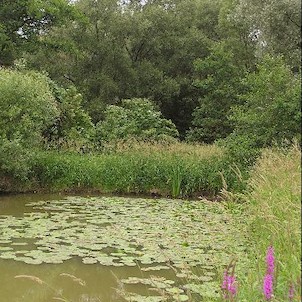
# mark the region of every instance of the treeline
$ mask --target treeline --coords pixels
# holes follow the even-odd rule
[[[230,155],[249,164],[261,147],[300,141],[300,84],[301,72],[300,67],[301,25],[300,4],[298,0],[288,1],[207,0],[150,0],[146,1],[82,0],[73,1],[61,0],[42,1],[32,0],[2,0],[0,8],[0,162],[2,171],[10,171],[10,166],[16,164],[12,159],[17,157],[21,160],[14,169],[24,171],[20,162],[26,162],[26,153],[37,148],[44,149],[74,150],[84,152],[104,150],[105,146],[121,140],[133,139],[140,141],[174,142],[178,140],[201,143],[227,145]]]
[[[177,127],[180,138],[209,143],[227,136],[233,132],[239,133],[243,128],[267,131],[267,127],[272,129],[271,133],[259,143],[269,144],[272,138],[291,138],[297,129],[277,128],[288,121],[292,122],[298,118],[293,113],[299,110],[298,104],[300,64],[300,10],[299,1],[258,1],[214,0],[179,0],[119,1],[109,0],[97,1],[87,0],[69,1],[65,0],[47,1],[21,0],[12,2],[3,0],[0,10],[0,63],[4,66],[13,66],[15,61],[21,58],[26,60],[27,68],[47,73],[54,82],[64,88],[75,87],[83,97],[82,106],[95,124],[105,119],[107,105],[120,105],[123,99],[144,98],[151,100],[164,117],[171,120]]]

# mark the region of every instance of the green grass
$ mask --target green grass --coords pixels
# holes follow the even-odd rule
[[[214,196],[220,192],[224,186],[223,177],[228,184],[230,190],[242,190],[244,183],[235,172],[230,161],[221,148],[213,146],[188,145],[179,143],[171,145],[147,144],[136,144],[130,147],[117,147],[114,152],[109,151],[96,154],[83,154],[58,151],[43,151],[35,153],[31,160],[31,170],[30,181],[36,190],[47,191],[79,191],[94,190],[105,193],[136,194],[158,194],[164,196],[178,197],[203,195]]]
[[[242,274],[241,278],[243,283],[240,289],[239,301],[250,301],[251,297],[255,301],[263,301],[262,288],[262,284],[265,271],[265,259],[266,251],[269,245],[273,246],[275,250],[276,266],[275,287],[275,297],[272,301],[289,301],[288,296],[289,283],[294,283],[297,291],[294,301],[300,301],[301,297],[301,215],[301,152],[297,147],[293,147],[290,151],[285,153],[279,150],[266,150],[258,161],[252,173],[249,183],[251,193],[246,195],[246,206],[245,213],[248,218],[250,237],[250,269]]]

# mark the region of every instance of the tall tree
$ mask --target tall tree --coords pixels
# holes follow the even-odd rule
[[[196,60],[195,65],[197,78],[194,83],[200,92],[200,96],[199,105],[194,109],[193,116],[192,126],[186,135],[188,140],[210,143],[212,143],[216,140],[227,137],[233,130],[233,124],[228,118],[231,107],[239,103],[239,94],[243,91],[244,87],[242,83],[242,79],[245,74],[245,70],[244,66],[239,66],[236,61],[236,56],[228,48],[228,44],[221,42],[214,46],[210,55],[203,60]]]
[[[300,51],[301,47],[301,0],[242,0],[237,2],[232,14],[232,17],[235,23],[238,22],[239,24],[246,23],[249,27],[249,33],[253,39],[258,43],[258,56],[262,57],[264,54],[279,55],[283,55],[288,64],[297,70],[300,65],[300,59],[301,55]]]
[[[189,125],[192,111],[196,105],[196,89],[192,85],[194,68],[193,61],[198,58],[203,58],[208,55],[212,41],[219,39],[216,29],[218,21],[221,0],[210,1],[206,0],[174,0],[148,1],[143,3],[139,1],[127,1],[122,5],[114,1],[109,0],[103,1],[80,0],[75,3],[76,8],[84,14],[87,22],[74,22],[63,28],[56,28],[47,36],[51,40],[65,39],[66,50],[60,49],[56,56],[46,56],[41,52],[38,57],[33,57],[33,66],[39,66],[50,71],[52,77],[62,80],[70,79],[76,85],[86,98],[86,105],[95,122],[103,118],[104,105],[118,103],[122,100],[136,97],[152,99],[159,106],[165,117],[173,120],[183,135]]]
[[[287,140],[291,142],[295,139],[301,140],[301,76],[293,73],[281,57],[275,57],[265,56],[263,60],[258,65],[256,71],[247,75],[245,82],[245,86],[247,87],[247,91],[240,96],[243,102],[239,105],[233,107],[230,116],[235,125],[235,129],[229,140],[234,140],[241,141],[243,136],[258,147],[264,147],[271,146],[274,142],[281,143]]]
[[[13,1],[9,0],[1,0],[0,11],[0,65],[11,65],[14,59],[21,55],[24,50],[31,50],[36,47],[40,40],[39,38],[46,34],[47,32],[52,26],[61,24],[76,15],[75,14],[73,7],[68,0],[52,0],[48,1],[30,0],[17,0]]]

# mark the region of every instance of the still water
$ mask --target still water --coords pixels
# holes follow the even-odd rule
[[[202,201],[187,201],[179,200],[89,196],[37,195],[22,195],[0,196],[0,302],[38,302],[61,301],[83,302],[94,301],[114,302],[125,301],[187,301],[191,300],[206,301],[219,297],[219,282],[223,268],[227,265],[233,256],[244,258],[244,239],[238,236],[238,230],[231,216],[226,214],[221,204]]]

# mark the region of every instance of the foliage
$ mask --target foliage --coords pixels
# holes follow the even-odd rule
[[[16,58],[24,57],[28,60],[30,68],[47,72],[51,78],[63,87],[75,86],[83,96],[82,105],[95,123],[103,120],[107,105],[119,103],[122,99],[145,98],[154,101],[166,119],[170,119],[176,125],[180,138],[184,140],[187,130],[189,139],[201,142],[211,142],[225,137],[233,131],[234,121],[227,119],[230,107],[241,103],[237,95],[242,94],[242,81],[247,73],[255,71],[255,59],[262,59],[265,54],[284,56],[284,60],[297,73],[300,63],[300,27],[299,0],[287,1],[268,0],[263,3],[257,0],[191,0],[147,1],[143,4],[139,1],[120,1],[105,0],[101,1],[83,0],[74,1],[60,0],[39,1],[35,0],[19,0],[14,2],[3,0],[0,10],[0,65],[11,65]]]
[[[16,185],[20,189],[28,178],[30,171],[30,164],[31,152],[27,151],[17,140],[11,141],[4,139],[0,141],[0,192],[5,191],[11,191],[17,189],[13,186]]]
[[[244,66],[238,66],[235,61],[234,54],[227,49],[227,44],[223,43],[219,43],[214,46],[210,55],[203,60],[199,60],[195,61],[195,67],[198,79],[194,83],[199,90],[202,96],[199,102],[199,106],[194,109],[193,116],[192,126],[187,135],[187,140],[211,143],[218,139],[224,138],[232,132],[233,128],[233,123],[227,117],[231,107],[239,103],[238,96],[244,88],[241,81],[245,71]]]
[[[48,1],[26,0],[18,0],[14,1],[6,0],[2,0],[0,8],[0,65],[12,65],[13,61],[21,55],[23,51],[28,50],[26,51],[34,50],[39,45],[43,44],[43,39],[39,39],[41,33],[45,34],[51,26],[64,24],[68,20],[75,18],[76,14],[72,6],[68,0],[52,0]]]
[[[123,100],[121,106],[111,105],[106,109],[104,121],[98,123],[97,128],[98,138],[100,142],[107,142],[130,138],[131,137],[144,140],[163,140],[179,136],[174,124],[170,121],[163,118],[160,112],[156,110],[152,102],[146,99],[132,99],[130,100]]]
[[[235,123],[235,129],[232,137],[240,139],[248,138],[255,147],[263,147],[270,146],[275,142],[280,144],[286,140],[291,141],[300,137],[301,125],[300,127],[301,111],[300,106],[301,98],[300,75],[293,74],[280,57],[278,58],[265,57],[263,61],[258,64],[258,70],[247,75],[245,83],[247,87],[248,91],[241,96],[243,102],[242,105],[234,106],[229,119]]]
[[[219,7],[220,1],[211,1],[181,0],[174,3],[158,2],[149,1],[147,5],[137,5],[129,4],[119,5],[114,1],[100,1],[80,0],[75,3],[75,7],[87,17],[84,23],[81,19],[71,23],[67,26],[54,28],[46,38],[53,41],[59,40],[72,47],[61,47],[58,52],[49,47],[40,51],[38,55],[31,55],[31,64],[36,68],[44,68],[49,71],[53,79],[62,82],[70,79],[85,96],[85,106],[96,123],[103,118],[104,104],[112,104],[122,99],[141,98],[147,98],[156,102],[165,117],[171,119],[183,134],[190,123],[192,110],[196,104],[195,90],[192,86],[193,60],[205,56],[208,52],[212,37],[216,37],[215,26],[218,21]]]
[[[236,14],[240,2],[236,0],[223,0],[221,4],[219,15],[218,27],[217,28],[219,32],[220,37],[226,48],[228,52],[235,54],[234,59],[238,66],[244,66],[248,71],[253,70],[256,62],[257,47],[258,43],[253,38],[251,34],[251,24],[247,22],[247,18],[242,18],[240,14]]]
[[[257,44],[257,56],[262,57],[266,54],[275,55],[273,56],[280,55],[284,56],[285,62],[292,67],[296,69],[300,67],[301,54],[300,50],[301,46],[301,37],[300,33],[301,25],[301,0],[290,0],[292,1],[282,0],[278,1],[272,0],[261,1],[257,0],[244,0],[238,2],[234,9],[230,14],[230,16],[233,20],[234,24],[241,25],[243,22],[248,28],[250,36]]]
[[[72,148],[79,151],[85,149],[92,148],[95,132],[94,126],[89,115],[84,110],[82,107],[82,95],[78,92],[74,86],[69,86],[67,89],[60,87],[51,81],[50,83],[52,88],[53,93],[56,99],[57,105],[59,112],[59,116],[53,124],[46,129],[43,134],[49,145],[53,145],[57,147]]]
[[[244,189],[247,176],[243,170],[240,177],[227,156],[223,156],[222,149],[214,146],[192,146],[180,143],[167,145],[146,143],[140,143],[139,145],[128,148],[123,148],[115,152],[95,154],[81,154],[70,152],[40,151],[33,154],[30,161],[30,176],[31,186],[27,190],[42,190],[46,188],[50,191],[91,190],[103,192],[118,193],[157,194],[165,196],[192,196],[207,195],[212,196],[218,194],[227,181],[229,191],[240,191]]]
[[[0,140],[17,141],[22,145],[31,146],[31,148],[38,145],[41,141],[42,137],[42,133],[57,117],[59,113],[49,85],[48,78],[43,74],[31,71],[17,71],[6,69],[0,69],[0,105],[1,109],[0,114]]]

